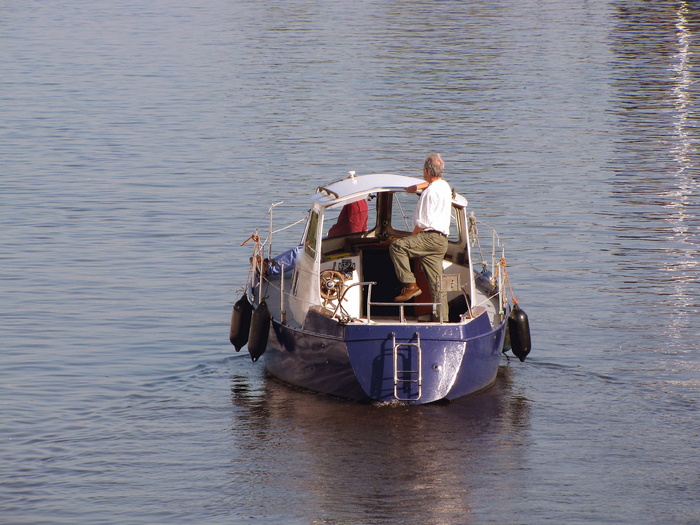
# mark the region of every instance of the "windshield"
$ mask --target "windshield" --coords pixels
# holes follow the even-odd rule
[[[324,213],[324,237],[333,237],[355,233],[359,233],[372,230],[376,224],[376,215],[374,207],[374,201],[371,196],[369,200],[362,199],[349,204],[332,206],[327,208]]]
[[[391,218],[390,227],[397,232],[406,232],[411,233],[413,230],[413,216],[418,201],[419,195],[405,192],[397,192],[392,195]],[[456,220],[456,213],[454,208],[452,208],[450,226],[450,233],[448,240],[452,242],[458,242],[458,230]]]

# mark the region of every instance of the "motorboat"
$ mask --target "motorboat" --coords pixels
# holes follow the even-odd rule
[[[439,292],[446,295],[448,308],[444,312],[442,297],[433,298],[419,259],[410,261],[422,294],[404,303],[393,300],[401,289],[388,250],[394,240],[412,233],[412,214],[421,191],[409,194],[405,189],[424,181],[413,177],[388,173],[357,175],[350,171],[346,177],[315,189],[301,223],[305,224],[299,242],[272,256],[273,206],[269,207],[270,225],[265,238],[256,230],[243,245],[252,245],[248,278],[233,309],[229,337],[237,352],[246,346],[253,361],[262,358],[267,373],[289,385],[350,400],[398,403],[416,405],[456,399],[485,389],[495,381],[499,365],[511,352],[523,362],[530,350],[529,319],[513,297],[502,243],[494,229],[481,223],[469,209],[467,199],[452,190],[451,223]],[[338,223],[353,207],[365,210],[366,216],[357,226],[339,232]]]

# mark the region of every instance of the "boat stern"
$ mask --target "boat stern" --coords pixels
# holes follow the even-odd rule
[[[498,330],[485,337],[469,337],[465,332],[467,325],[441,324],[411,324],[382,325],[350,325],[346,327],[346,342],[349,359],[355,375],[367,396],[378,401],[396,401],[412,404],[422,404],[458,397],[483,389],[492,383],[496,376],[500,355]]]

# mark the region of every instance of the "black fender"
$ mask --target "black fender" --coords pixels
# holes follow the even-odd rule
[[[266,350],[269,334],[269,329],[271,317],[270,312],[264,300],[253,312],[251,318],[250,330],[248,340],[248,348],[252,361],[257,361]]]
[[[232,314],[229,338],[231,343],[235,348],[237,352],[248,342],[253,308],[245,294],[234,305]]]
[[[522,363],[531,351],[531,341],[528,317],[524,311],[520,309],[519,305],[516,302],[508,318],[508,330],[510,337],[511,351]]]

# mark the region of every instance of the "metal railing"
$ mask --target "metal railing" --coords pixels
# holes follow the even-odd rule
[[[441,303],[431,302],[425,303],[386,302],[375,302],[371,301],[372,291],[372,287],[378,283],[374,281],[363,281],[354,283],[346,287],[338,298],[338,303],[333,312],[333,317],[341,316],[347,319],[351,318],[347,311],[343,308],[342,304],[348,291],[352,288],[358,286],[368,286],[366,305],[366,313],[367,323],[371,322],[371,306],[385,306],[398,308],[399,312],[399,319],[401,323],[406,323],[405,306],[413,307],[418,306],[430,306],[434,316],[438,311]]]

